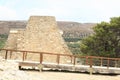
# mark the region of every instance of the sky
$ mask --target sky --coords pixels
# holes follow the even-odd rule
[[[36,15],[37,16],[55,16],[56,20],[59,21],[71,21],[83,23],[98,23],[102,21],[106,21],[107,22],[109,21],[111,17],[119,17],[120,15],[120,0],[0,0],[0,20],[28,20],[30,16]]]

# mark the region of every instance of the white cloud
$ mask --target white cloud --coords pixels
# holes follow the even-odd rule
[[[17,18],[17,15],[15,11],[9,8],[2,6],[0,6],[0,20],[12,20]]]

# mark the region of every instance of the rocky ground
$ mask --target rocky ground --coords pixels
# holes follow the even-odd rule
[[[28,73],[24,72],[25,71],[20,71],[18,68],[18,64],[17,63],[4,60],[1,58],[0,59],[0,80],[32,80]]]
[[[25,71],[21,70],[22,71],[18,70],[18,64],[14,62],[2,60],[0,57],[0,80],[120,80],[120,75],[102,75],[98,74],[96,75],[97,74],[91,75],[83,73],[76,73],[64,72],[48,71],[38,72],[40,71],[28,71],[30,70]]]

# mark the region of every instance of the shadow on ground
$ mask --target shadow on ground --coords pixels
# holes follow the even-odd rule
[[[51,69],[47,70],[42,70],[42,72],[60,72],[69,73],[82,74],[86,74],[90,75],[90,73],[88,72],[83,72],[73,71],[61,70],[56,70]],[[93,75],[102,75],[111,76],[115,76],[120,75],[120,74],[110,74],[98,73],[93,73]],[[27,69],[23,68],[20,70],[26,71],[39,72],[39,69]]]

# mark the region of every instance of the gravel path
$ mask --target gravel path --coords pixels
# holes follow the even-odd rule
[[[92,75],[81,73],[70,73],[66,72],[68,73],[64,72],[46,72],[48,71],[41,72],[33,71],[35,72],[26,71],[32,78],[34,80],[120,80],[120,75],[111,76],[109,75]]]

